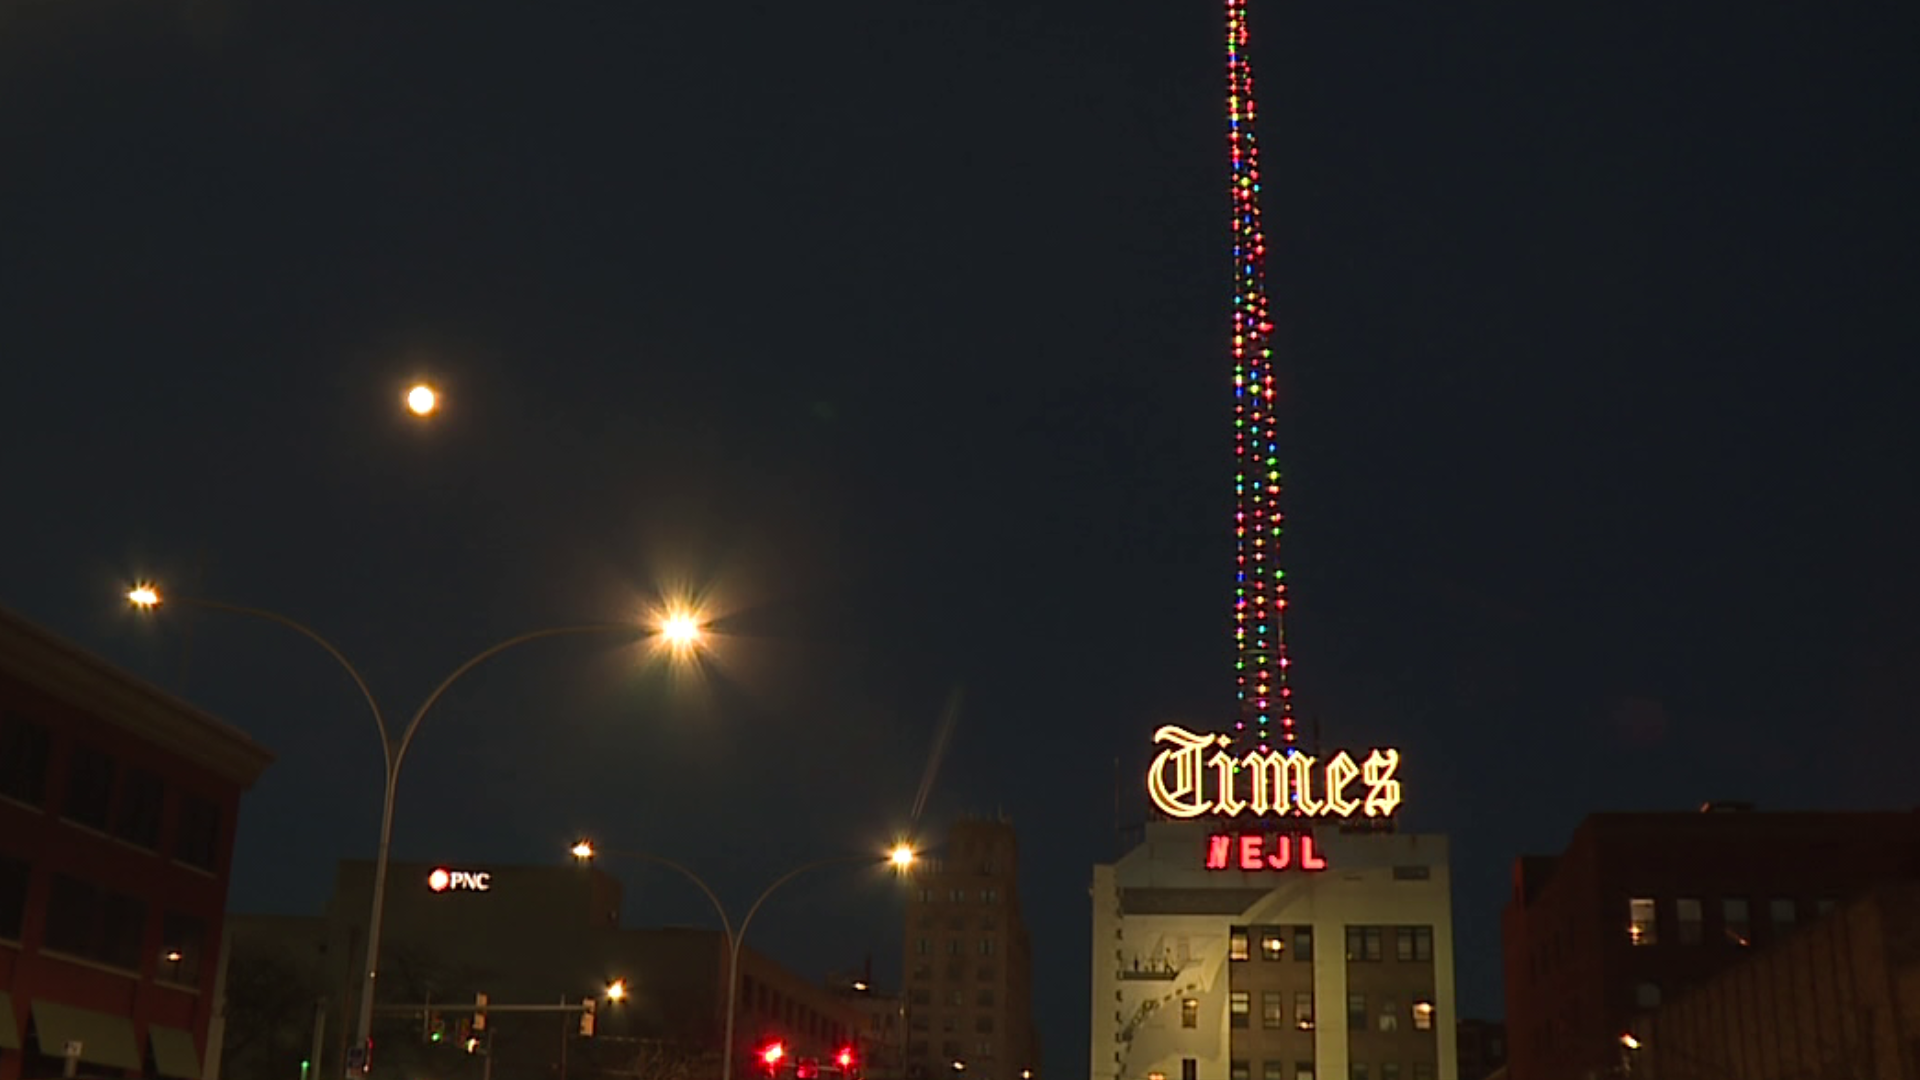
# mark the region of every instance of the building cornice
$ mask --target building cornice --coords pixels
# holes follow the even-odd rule
[[[272,754],[241,731],[7,610],[0,607],[0,672],[145,740],[158,744],[244,788],[251,787],[272,760]]]

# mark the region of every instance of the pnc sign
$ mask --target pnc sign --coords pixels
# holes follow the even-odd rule
[[[1314,756],[1282,749],[1234,754],[1225,749],[1234,741],[1226,735],[1196,733],[1170,724],[1156,730],[1153,741],[1165,747],[1156,755],[1145,779],[1153,805],[1172,818],[1189,819],[1203,816],[1350,817],[1359,814],[1375,818],[1390,817],[1401,802],[1401,785],[1395,777],[1400,757],[1396,749],[1374,749],[1358,764],[1347,751],[1339,751],[1322,765]]]
[[[427,883],[430,890],[436,893],[460,891],[488,892],[491,888],[491,873],[483,871],[468,871],[443,868],[436,868],[427,875]]]

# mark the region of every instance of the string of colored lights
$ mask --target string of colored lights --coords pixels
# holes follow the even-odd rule
[[[1235,479],[1236,593],[1234,606],[1238,713],[1234,727],[1237,741],[1252,737],[1262,753],[1272,749],[1276,715],[1280,743],[1291,749],[1295,736],[1283,622],[1287,600],[1285,578],[1278,559],[1283,517],[1280,507],[1281,480],[1273,415],[1275,393],[1270,340],[1272,328],[1264,279],[1265,245],[1259,206],[1260,177],[1254,124],[1256,113],[1253,78],[1247,54],[1246,0],[1226,0],[1227,103],[1235,269],[1233,324],[1236,474]]]

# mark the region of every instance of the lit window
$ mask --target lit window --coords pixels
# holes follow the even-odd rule
[[[1661,991],[1657,984],[1649,982],[1642,982],[1635,985],[1635,1004],[1637,1008],[1646,1009],[1651,1009],[1659,1007],[1661,1003]]]
[[[1187,998],[1182,1001],[1181,1010],[1181,1024],[1183,1028],[1193,1029],[1197,1028],[1197,1024],[1199,1003],[1197,999]]]
[[[1657,943],[1656,901],[1650,898],[1634,898],[1629,900],[1629,920],[1628,935],[1630,943],[1636,946],[1649,946]]]
[[[1284,1062],[1272,1060],[1263,1062],[1262,1080],[1286,1080]]]
[[[1428,1031],[1433,1029],[1434,1005],[1430,1001],[1420,1000],[1413,1004],[1412,1013],[1415,1030]]]
[[[1270,931],[1262,935],[1261,944],[1261,952],[1264,960],[1277,960],[1281,959],[1285,949],[1285,944],[1284,940],[1277,931]]]
[[[1744,947],[1751,943],[1751,930],[1749,904],[1745,898],[1724,898],[1722,904],[1723,931],[1731,943]]]
[[[1245,961],[1249,959],[1249,937],[1247,929],[1243,927],[1235,927],[1230,930],[1229,949],[1229,959],[1233,961]]]
[[[1248,1062],[1244,1060],[1234,1060],[1230,1062],[1229,1080],[1250,1080],[1250,1067]]]
[[[1797,921],[1797,911],[1795,901],[1791,899],[1779,898],[1770,901],[1770,920],[1775,929],[1784,929],[1792,927]]]
[[[1164,1072],[1155,1071],[1148,1074],[1148,1080],[1167,1080],[1166,1075]]]
[[[1314,1019],[1313,996],[1312,991],[1297,991],[1294,996],[1294,1026],[1300,1030],[1311,1030],[1315,1027]]]
[[[1250,993],[1246,991],[1231,991],[1230,996],[1230,1027],[1243,1029],[1250,1027]]]
[[[1697,898],[1679,898],[1675,901],[1678,942],[1684,945],[1697,945],[1703,941],[1703,909],[1701,900]]]
[[[1307,1061],[1296,1063],[1294,1076],[1295,1080],[1315,1080],[1314,1062]]]
[[[1262,991],[1262,1010],[1263,1028],[1272,1029],[1281,1029],[1285,1023],[1282,992],[1277,990]]]

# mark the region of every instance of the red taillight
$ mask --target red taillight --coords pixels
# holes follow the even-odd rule
[[[843,1048],[836,1054],[836,1062],[843,1069],[848,1069],[852,1067],[854,1060],[854,1051],[850,1048]]]
[[[761,1057],[764,1063],[769,1066],[776,1066],[785,1056],[785,1049],[783,1043],[775,1042],[764,1048],[761,1052]]]

